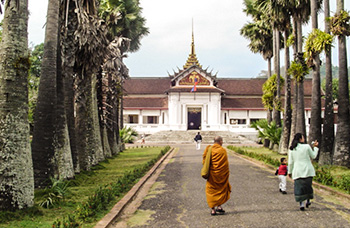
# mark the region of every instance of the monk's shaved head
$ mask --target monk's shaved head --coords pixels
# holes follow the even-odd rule
[[[222,144],[223,140],[224,139],[220,136],[216,136],[214,139],[214,143]]]

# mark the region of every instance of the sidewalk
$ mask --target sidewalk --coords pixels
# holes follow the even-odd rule
[[[126,221],[122,221],[125,227],[196,227],[200,228],[207,227],[284,227],[350,227],[350,223],[339,214],[350,214],[350,209],[326,201],[320,196],[316,195],[310,208],[303,212],[299,210],[298,204],[294,201],[293,184],[288,182],[287,195],[282,195],[278,190],[278,180],[273,174],[237,156],[229,155],[230,167],[230,182],[232,186],[231,199],[223,206],[226,211],[226,215],[216,216],[210,216],[210,210],[206,204],[205,193],[205,182],[200,175],[201,163],[203,150],[197,152],[192,145],[176,145],[180,148],[158,178],[153,188],[141,202],[137,212]],[[121,227],[116,221],[112,227]]]

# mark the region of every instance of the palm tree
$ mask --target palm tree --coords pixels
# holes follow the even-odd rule
[[[76,173],[80,173],[79,156],[77,149],[77,144],[75,124],[75,118],[74,114],[75,110],[75,101],[74,82],[75,74],[74,70],[75,60],[75,54],[78,48],[75,39],[74,33],[77,28],[78,21],[76,13],[74,12],[75,8],[75,1],[69,1],[67,6],[67,0],[61,2],[61,9],[63,9],[60,15],[61,27],[60,41],[62,65],[62,74],[64,79],[65,97],[65,108],[68,127],[70,144],[72,156],[74,170]]]
[[[301,63],[299,64],[304,65],[305,60],[303,54],[303,44],[302,23],[307,22],[310,14],[310,0],[292,0],[290,2],[291,6],[290,11],[291,9],[292,16],[295,21],[295,28],[296,32],[295,41],[295,50],[294,57],[295,61]],[[296,89],[295,94],[296,98],[295,102],[293,106],[296,110],[296,114],[295,133],[298,132],[306,135],[305,113],[304,100],[304,91],[303,78],[300,78],[300,80],[295,80],[296,85],[295,87]]]
[[[321,139],[322,141],[321,132],[321,121],[322,123],[321,114],[321,90],[320,67],[320,59],[318,53],[313,53],[312,73],[313,77],[312,82],[312,93],[311,112],[311,116],[309,132],[309,139],[308,137],[309,142],[315,141],[317,140],[321,146],[322,144]],[[310,3],[311,11],[312,27],[314,30],[318,28],[318,22],[317,18],[320,5],[318,0],[311,0]]]
[[[292,103],[292,111],[291,124],[289,142],[291,142],[292,141],[296,132],[297,113],[298,107],[298,85],[297,80],[293,79],[291,83],[292,83],[291,86],[293,86],[294,90],[293,98]],[[293,45],[293,49],[294,59],[297,55],[297,26],[296,17],[292,17],[293,27],[292,39]],[[289,147],[288,145],[287,148]]]
[[[280,53],[279,55],[281,45],[280,44],[281,39],[280,32],[279,28],[283,26],[283,22],[284,18],[283,11],[284,10],[276,1],[266,0],[255,0],[254,4],[258,10],[263,14],[261,16],[266,23],[270,23],[273,31],[273,45],[274,67],[274,72],[277,76],[277,89],[274,100],[274,104],[273,119],[277,125],[277,126],[281,126],[281,116],[280,112],[281,108],[281,102],[280,79]]]
[[[333,99],[332,66],[331,51],[330,47],[329,50],[325,50],[325,60],[326,76],[325,103],[324,120],[323,125],[323,129],[321,151],[319,159],[319,163],[322,165],[328,165],[332,164],[333,151],[334,139],[334,118]],[[324,0],[324,14],[325,18],[330,18],[330,13],[329,0]],[[325,32],[330,33],[329,21],[325,19]]]
[[[248,23],[243,26],[240,31],[240,34],[246,38],[250,40],[250,42],[248,45],[249,49],[254,53],[260,53],[263,57],[268,63],[268,77],[271,77],[271,59],[273,56],[273,48],[272,31],[270,27],[266,26],[266,24],[260,21],[256,22],[250,23]]]
[[[149,31],[147,27],[145,27],[146,19],[141,15],[142,11],[139,0],[103,0],[101,3],[102,12],[100,13],[102,18],[112,20],[110,19],[116,18],[115,14],[109,12],[118,11],[119,19],[116,24],[109,24],[111,40],[113,40],[116,36],[130,39],[130,46],[120,46],[121,52],[122,54],[128,51],[131,52],[135,52],[140,48],[141,44],[140,42],[143,37],[149,34]],[[116,115],[118,116],[118,126],[123,129],[123,90],[117,91],[119,105],[118,106]],[[123,77],[120,81],[121,86],[117,88],[123,88]],[[117,140],[121,142],[119,138],[119,134],[116,134],[118,138]]]
[[[334,34],[338,36],[339,70],[339,84],[338,107],[338,123],[334,149],[333,164],[337,165],[341,165],[345,166],[350,167],[350,160],[349,156],[350,146],[350,127],[349,104],[348,76],[347,67],[347,56],[345,31],[336,34]],[[337,11],[335,16],[339,16],[340,14],[344,12],[344,0],[337,0]]]
[[[78,24],[75,33],[75,38],[77,41],[78,50],[75,54],[75,61],[76,83],[77,88],[76,93],[76,117],[75,121],[77,141],[77,150],[79,154],[79,162],[81,170],[89,170],[91,166],[96,164],[100,161],[104,159],[98,115],[96,81],[96,76],[106,56],[108,43],[107,34],[108,31],[106,27],[101,21],[97,14],[96,1],[87,1],[81,0],[77,2],[77,14]]]
[[[288,72],[290,65],[290,55],[288,43],[289,33],[289,29],[285,29],[284,34],[284,39],[285,61],[285,80],[286,84],[285,89],[285,95],[284,112],[283,125],[283,129],[281,139],[281,141],[279,145],[279,153],[282,154],[286,154],[288,153],[289,143],[291,128],[292,117],[291,96],[291,78],[289,73]]]
[[[32,158],[30,148],[28,112],[28,92],[27,83],[28,71],[30,66],[29,57],[27,32],[28,20],[28,4],[27,0],[7,0],[3,22],[2,40],[0,46],[0,140],[0,209],[14,210],[32,206],[34,197],[34,184]]]
[[[49,0],[48,9],[44,47],[38,98],[35,114],[34,131],[33,136],[32,149],[35,180],[35,186],[40,187],[47,185],[50,177],[61,179],[71,178],[74,176],[73,163],[71,154],[69,137],[64,104],[64,95],[63,80],[61,72],[61,57],[59,45],[59,34],[60,30],[59,11],[59,1],[55,0]]]
[[[251,41],[248,46],[253,53],[261,53],[263,57],[268,63],[268,78],[272,77],[271,68],[271,59],[273,56],[274,52],[273,48],[274,44],[273,33],[271,26],[262,19],[262,14],[255,5],[255,0],[245,0],[244,3],[245,7],[243,10],[246,14],[253,17],[253,23],[249,23],[245,25],[240,31],[243,36]],[[267,110],[267,119],[269,123],[272,121],[272,114],[273,108]],[[270,142],[267,138],[264,142],[264,147],[269,147]]]
[[[100,14],[103,19],[109,19],[118,17],[117,23],[110,24],[109,26],[111,34],[113,40],[115,36],[124,37],[130,39],[130,47],[120,47],[123,54],[125,51],[132,52],[136,52],[140,48],[141,44],[141,39],[145,36],[149,34],[149,28],[145,27],[146,19],[141,15],[142,11],[139,0],[102,0],[100,8],[101,10]],[[118,12],[119,16],[116,14],[113,15],[113,12]]]

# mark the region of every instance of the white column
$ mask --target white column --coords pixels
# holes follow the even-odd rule
[[[143,124],[143,119],[142,110],[140,110],[139,113],[139,124]]]

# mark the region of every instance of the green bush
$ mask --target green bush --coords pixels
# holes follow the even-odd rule
[[[251,124],[251,127],[256,129],[258,132],[258,136],[262,141],[268,140],[274,144],[279,145],[280,140],[282,133],[282,129],[281,127],[277,127],[276,123],[273,121],[269,124],[266,119],[261,119]]]
[[[339,179],[339,182],[336,183],[336,186],[350,194],[350,175],[348,174],[344,175],[341,175]]]
[[[61,200],[63,200],[65,196],[69,193],[68,187],[69,183],[68,181],[58,180],[54,178],[50,178],[51,184],[50,186],[44,189],[44,199],[39,205],[42,207],[46,208],[50,208],[59,204]]]
[[[133,143],[138,135],[138,134],[133,128],[127,127],[125,127],[119,131],[120,138],[121,138],[124,143]]]
[[[325,167],[320,167],[317,163],[315,164],[314,165],[316,173],[316,176],[312,179],[315,181],[325,185],[332,186],[334,185],[334,179],[329,169]]]
[[[230,145],[226,147],[227,148],[236,152],[243,155],[253,158],[257,160],[262,161],[266,163],[274,166],[277,167],[280,165],[280,161],[279,160],[268,155],[255,153],[254,152],[250,152],[246,150],[241,149],[241,148]]]

